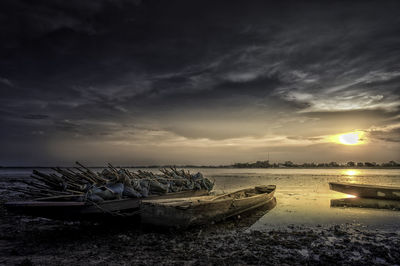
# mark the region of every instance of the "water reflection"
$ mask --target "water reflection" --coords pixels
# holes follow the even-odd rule
[[[240,225],[243,227],[250,227],[263,217],[269,212],[276,207],[277,203],[277,201],[275,197],[274,198],[255,210],[250,211],[246,213],[241,214],[240,217]]]
[[[342,207],[344,208],[349,207],[366,208],[381,209],[400,210],[400,201],[392,200],[383,200],[377,199],[363,198],[359,198],[355,197],[353,198],[331,199],[331,207]]]
[[[360,182],[361,176],[362,176],[362,172],[360,170],[356,169],[344,169],[340,172],[341,174],[345,180],[345,182],[351,183],[355,183]]]
[[[255,209],[243,213],[230,219],[228,219],[221,223],[219,225],[225,227],[231,227],[237,229],[246,229],[252,226],[253,225],[265,216],[268,217],[268,213],[276,207],[277,203],[277,201],[275,197],[273,199],[269,201],[265,204]],[[216,225],[217,228],[219,226],[217,225]]]
[[[345,169],[347,170],[343,170],[342,173],[344,175],[346,175],[351,177],[354,176],[359,175],[362,173],[358,170],[354,169]]]

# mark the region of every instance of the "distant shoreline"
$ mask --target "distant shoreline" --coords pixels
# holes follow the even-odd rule
[[[117,166],[115,167],[122,168],[132,168],[136,169],[143,168],[167,168],[171,167],[182,168],[193,168],[216,169],[400,169],[400,166],[396,166],[386,167],[382,166],[370,167],[352,167],[348,166],[332,167],[300,167],[302,166],[296,167],[245,167],[223,166],[205,166],[185,165],[179,166],[181,165],[165,165],[155,166],[157,165],[149,166]],[[0,169],[50,169],[56,166],[54,166],[0,166]],[[106,168],[106,166],[88,166],[88,168]],[[75,166],[57,166],[61,168],[72,168]]]

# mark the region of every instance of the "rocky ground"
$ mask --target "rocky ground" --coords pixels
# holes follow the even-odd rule
[[[277,230],[255,231],[249,230],[249,226],[261,216],[265,214],[265,210],[206,227],[199,227],[186,230],[147,228],[131,221],[125,222],[115,221],[99,224],[93,223],[63,222],[44,219],[10,215],[2,207],[0,225],[0,265],[164,265],[276,265],[333,264],[356,265],[366,264],[379,265],[391,265],[400,264],[400,233],[393,230],[375,230],[350,224],[309,227],[301,226],[291,226]]]

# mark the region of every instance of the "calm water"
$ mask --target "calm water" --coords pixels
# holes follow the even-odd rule
[[[203,172],[208,176],[215,178],[216,184],[215,190],[228,191],[249,186],[267,184],[273,184],[277,185],[276,195],[277,203],[276,207],[264,216],[251,227],[255,229],[269,229],[283,226],[303,224],[318,225],[351,223],[365,226],[382,228],[387,227],[400,227],[400,211],[357,208],[339,208],[330,206],[331,199],[346,198],[345,194],[329,190],[328,182],[333,182],[331,181],[386,185],[400,187],[400,169],[394,169],[228,169],[211,169]]]
[[[227,192],[242,188],[260,185],[275,184],[277,188],[276,194],[277,204],[275,208],[266,214],[251,227],[264,230],[281,226],[304,224],[320,225],[349,223],[372,227],[400,227],[400,211],[354,208],[339,208],[330,206],[330,200],[347,197],[347,195],[329,190],[328,182],[334,181],[386,185],[400,187],[400,169],[189,169],[193,172],[200,171],[206,176],[215,181],[215,192]],[[18,180],[29,178],[31,169],[0,169],[0,192],[4,199],[12,197],[12,193],[5,189],[15,186],[20,186]],[[157,171],[157,169],[144,169],[148,170]]]

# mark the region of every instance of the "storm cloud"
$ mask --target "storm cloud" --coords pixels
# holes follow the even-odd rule
[[[352,156],[338,150],[330,155],[315,156],[315,146],[321,154],[333,144],[322,142],[325,136],[355,130],[370,132],[372,146],[359,151],[354,159],[384,161],[400,158],[398,139],[395,128],[400,114],[400,21],[398,1],[356,1],[352,2],[286,1],[280,3],[265,1],[134,1],[130,0],[74,1],[40,1],[4,0],[0,5],[0,116],[2,122],[0,164],[69,164],[75,159],[101,164],[106,160],[121,163],[196,163],[215,164],[257,159],[269,152],[278,160],[344,160]]]

